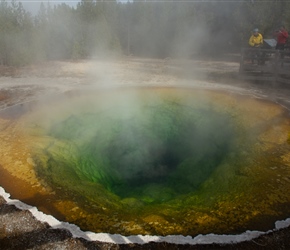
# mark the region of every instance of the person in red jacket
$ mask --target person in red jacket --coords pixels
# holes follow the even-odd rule
[[[277,40],[276,49],[279,50],[284,50],[286,42],[287,42],[288,34],[287,30],[286,30],[284,25],[283,24],[277,32],[276,30],[276,35],[275,33]]]

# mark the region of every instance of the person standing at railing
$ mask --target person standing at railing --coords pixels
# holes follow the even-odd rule
[[[259,49],[263,47],[263,37],[262,35],[256,27],[253,31],[251,36],[249,40],[249,44],[251,47],[252,48]],[[254,59],[257,59],[258,64],[264,64],[264,55],[263,53],[259,51],[254,51],[256,52],[251,53],[252,61],[252,63],[254,63]]]
[[[263,37],[261,33],[259,33],[259,31],[256,27],[253,31],[252,35],[249,40],[249,45],[254,48],[259,48],[263,46]]]
[[[276,40],[277,40],[276,49],[279,50],[284,50],[285,46],[286,43],[289,35],[288,34],[287,30],[286,30],[284,25],[281,25],[280,29],[279,30],[275,32]]]

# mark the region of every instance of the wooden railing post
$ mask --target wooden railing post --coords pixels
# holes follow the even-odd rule
[[[279,55],[279,50],[276,50],[275,52],[275,56],[273,68],[274,79],[273,86],[276,87],[278,79],[278,68],[280,53]]]

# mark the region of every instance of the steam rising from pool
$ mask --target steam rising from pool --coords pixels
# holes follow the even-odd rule
[[[234,133],[227,115],[214,111],[212,107],[205,105],[201,106],[193,100],[191,105],[183,104],[181,99],[172,99],[165,100],[145,100],[140,103],[138,109],[130,110],[129,104],[123,101],[115,107],[110,108],[103,111],[87,112],[69,116],[64,120],[53,125],[48,131],[48,135],[58,141],[66,141],[61,149],[56,142],[45,148],[43,154],[47,156],[48,161],[37,164],[40,168],[39,173],[46,176],[50,176],[51,180],[57,180],[59,165],[62,161],[62,171],[67,172],[73,171],[79,179],[102,185],[107,190],[123,198],[134,198],[144,203],[163,202],[179,195],[196,191],[201,184],[206,180],[225,158],[229,150],[232,139]],[[55,152],[65,152],[71,156],[63,159],[63,155]],[[43,165],[48,171],[43,172]]]
[[[216,92],[169,88],[107,90],[71,93],[53,100],[54,105],[47,107],[41,105],[18,120],[21,133],[25,138],[31,153],[30,162],[42,188],[51,193],[54,205],[65,217],[67,221],[75,223],[83,229],[98,232],[120,233],[124,235],[139,234],[154,234],[165,235],[172,234],[195,235],[201,233],[236,233],[251,229],[265,230],[271,228],[275,220],[285,218],[289,210],[289,198],[286,193],[290,180],[281,177],[289,174],[289,146],[287,142],[289,123],[282,108],[266,102]]]

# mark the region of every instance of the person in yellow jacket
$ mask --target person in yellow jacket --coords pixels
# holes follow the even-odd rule
[[[249,40],[249,44],[251,47],[252,48],[258,49],[258,50],[254,52],[254,51],[250,53],[250,57],[252,58],[252,63],[254,63],[257,59],[257,63],[260,65],[262,65],[265,63],[264,56],[265,56],[263,52],[261,52],[259,48],[262,48],[263,44],[263,36],[260,34],[258,29],[257,28],[253,30],[253,33]]]
[[[249,40],[249,45],[252,47],[262,47],[263,43],[263,36],[260,34],[258,29],[257,28],[253,30],[253,33]]]

